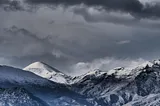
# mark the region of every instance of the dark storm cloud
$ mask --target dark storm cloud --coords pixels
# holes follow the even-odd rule
[[[0,8],[4,9],[6,11],[13,11],[20,10],[24,10],[20,3],[20,1],[15,0],[11,1],[13,0],[0,0]]]
[[[69,64],[75,64],[80,62],[89,63],[94,63],[94,66],[101,65],[107,65],[110,58],[114,58],[109,65],[114,64],[117,59],[118,61],[116,64],[122,63],[119,65],[125,64],[135,59],[140,58],[150,59],[154,57],[159,57],[160,49],[158,45],[160,45],[160,33],[157,29],[159,28],[159,24],[158,20],[153,21],[149,19],[145,21],[133,18],[131,15],[121,14],[121,12],[114,11],[113,17],[112,12],[108,12],[101,10],[96,11],[90,7],[86,6],[86,8],[77,9],[76,5],[70,8],[63,8],[63,6],[59,6],[54,10],[43,5],[34,13],[24,11],[20,11],[12,12],[4,11],[0,12],[1,16],[0,25],[0,63],[9,63],[16,66],[24,67],[29,64],[36,61],[42,61],[47,63],[59,69],[66,70],[72,65]],[[128,10],[132,13],[137,13],[134,9],[134,11]],[[123,63],[122,61],[126,59],[126,58],[130,58]],[[87,4],[90,5],[97,5],[95,4]],[[122,10],[127,12],[127,10],[121,9]],[[111,10],[115,10],[119,8],[115,7],[116,9]],[[91,11],[87,11],[91,8]],[[74,4],[79,4],[77,3],[71,3]]]
[[[113,12],[108,13],[103,11],[103,12],[97,10],[93,8],[92,7],[93,11],[92,9],[93,12],[96,11],[99,13],[97,15],[97,13],[95,14],[89,11],[89,9],[85,7],[80,7],[82,8],[75,8],[73,11],[75,14],[83,16],[86,21],[89,22],[103,22],[117,24],[134,27],[148,28],[157,29],[159,30],[160,26],[160,21],[158,20],[154,22],[149,20],[141,20],[133,18],[131,15]]]
[[[24,67],[27,65],[36,61],[42,61],[49,64],[59,68],[59,69],[63,69],[61,68],[60,68],[62,61],[64,66],[63,68],[65,67],[66,63],[69,64],[69,55],[68,57],[60,51],[55,49],[57,48],[54,44],[50,43],[50,37],[41,37],[35,34],[34,34],[27,30],[23,28],[19,28],[16,26],[11,26],[13,27],[5,28],[0,32],[0,48],[2,52],[0,54],[0,63],[3,63],[10,64],[13,66],[20,67]],[[8,60],[9,61],[4,61],[4,60]],[[61,49],[65,50],[64,48]]]
[[[9,3],[9,0],[0,0],[0,6],[1,4],[5,4]]]
[[[159,41],[160,37],[159,34],[160,32],[155,32],[144,30],[139,29],[132,32],[132,31],[128,33],[128,37],[123,36],[125,33],[115,30],[118,34],[113,36],[117,37],[119,36],[122,38],[115,38],[110,36],[106,33],[102,33],[98,32],[97,28],[93,29],[92,31],[88,33],[88,32],[85,34],[82,29],[81,32],[81,37],[80,34],[75,35],[72,37],[67,37],[70,35],[66,34],[61,36],[66,36],[65,40],[58,39],[54,36],[49,37],[49,39],[45,37],[42,38],[38,35],[33,34],[28,31],[27,30],[22,28],[18,28],[14,26],[8,30],[6,29],[7,31],[4,36],[0,37],[1,41],[1,45],[0,49],[2,50],[0,57],[6,58],[9,62],[12,65],[24,67],[29,64],[36,61],[42,61],[47,63],[59,69],[63,70],[67,70],[68,67],[70,67],[69,63],[85,62],[98,63],[93,61],[93,60],[98,59],[102,59],[102,64],[107,64],[110,59],[106,58],[106,60],[105,61],[105,57],[113,57],[112,64],[114,64],[117,59],[122,59],[122,61],[120,60],[115,64],[122,65],[123,58],[124,59],[128,58],[132,59],[127,61],[128,62],[137,58],[145,58],[146,55],[148,59],[149,58],[152,58],[154,54],[156,57],[160,53],[159,48],[160,47],[156,45],[160,45]],[[57,57],[51,53],[53,52],[53,48],[59,48],[57,49],[66,55],[64,56]],[[67,26],[71,28],[71,25],[75,25],[74,28],[77,24],[71,24]],[[125,30],[129,29],[125,28],[121,30]],[[84,24],[82,27],[86,27]],[[89,29],[89,27],[87,31],[91,29]],[[152,55],[150,54],[155,53]],[[63,31],[62,28],[61,31]],[[103,63],[104,60],[105,63]],[[114,66],[111,67],[114,68]],[[93,31],[96,30],[95,32]]]
[[[18,67],[23,68],[32,63],[35,62],[39,61],[44,62],[47,64],[48,64],[54,67],[59,69],[60,70],[65,71],[65,67],[66,69],[67,65],[71,65],[70,64],[68,59],[63,57],[59,58],[57,58],[50,53],[47,53],[39,55],[34,55],[26,56],[28,55],[21,57],[15,56],[7,57],[3,57],[3,60],[8,60],[8,64],[10,64],[10,65]]]
[[[119,9],[124,11],[135,12],[139,12],[142,8],[142,4],[137,0],[66,0],[68,1],[64,0],[26,0],[29,2],[37,4],[42,3],[50,3],[59,4],[74,5],[83,3],[89,6],[105,6],[103,7],[113,10],[111,9],[115,10],[119,10]]]
[[[159,49],[155,46],[159,44],[159,32],[155,32],[147,29],[143,31],[140,27],[141,32],[133,28],[128,27],[115,24],[111,25],[104,22],[104,26],[98,23],[94,25],[90,25],[86,22],[80,23],[82,22],[67,22],[55,21],[51,24],[48,23],[54,18],[55,14],[51,14],[53,10],[50,11],[46,9],[47,10],[39,10],[39,12],[35,14],[20,12],[12,14],[8,18],[9,22],[5,20],[5,24],[12,24],[20,27],[13,26],[8,28],[4,30],[6,32],[1,34],[1,50],[4,50],[0,54],[5,57],[5,56],[10,57],[18,57],[23,60],[28,60],[32,61],[37,59],[37,61],[41,59],[45,61],[56,58],[61,59],[77,62],[80,61],[91,61],[97,58],[111,57],[120,58],[136,58],[143,57],[147,54],[157,50],[159,53]],[[151,44],[148,49],[143,50],[143,48],[147,48]],[[12,60],[16,61],[17,58],[13,58]],[[152,43],[148,43],[149,39]],[[64,18],[71,14],[65,13],[68,14]],[[125,23],[122,20],[121,24]],[[57,19],[61,18],[59,15]],[[141,26],[138,23],[137,26]],[[44,60],[43,56],[46,57]],[[71,17],[72,21],[74,19]],[[144,45],[141,44],[142,41]],[[33,57],[38,57],[34,59]],[[63,60],[61,62],[63,63]]]
[[[145,56],[147,53],[156,52],[160,48],[155,45],[159,45],[159,41],[160,37],[158,36],[160,32],[154,32],[145,30],[143,31],[139,30],[135,30],[134,33],[132,32],[129,33],[133,35],[127,39],[127,37],[123,37],[122,34],[124,33],[119,33],[119,36],[121,36],[122,40],[121,40],[107,36],[107,34],[108,33],[99,33],[95,31],[91,32],[85,34],[82,29],[81,32],[85,35],[78,34],[71,38],[67,36],[70,36],[67,34],[62,36],[66,36],[65,41],[64,40],[55,38],[57,37],[55,36],[50,36],[49,39],[45,37],[41,38],[39,37],[41,36],[35,35],[30,33],[24,29],[18,29],[18,33],[17,32],[17,31],[12,32],[12,37],[13,35],[17,38],[11,38],[12,40],[17,39],[17,41],[22,40],[24,44],[17,49],[15,48],[12,52],[12,55],[14,54],[16,56],[22,59],[24,58],[32,61],[37,59],[47,61],[45,60],[49,60],[50,63],[53,60],[58,62],[55,55],[53,54],[52,53],[53,48],[58,48],[66,57],[61,56],[63,57],[58,58],[61,62],[65,60],[70,59],[70,62],[73,58],[77,61],[90,61],[96,58],[112,57],[119,58],[124,58],[128,57],[133,58],[137,58]],[[27,44],[24,43],[30,41],[31,45]],[[19,32],[25,36],[19,35],[18,34]],[[81,35],[83,37],[77,37]],[[15,53],[13,52],[15,50],[17,51]],[[93,41],[91,42],[86,42],[88,41]],[[34,47],[35,43],[37,45]],[[18,43],[17,45],[15,44],[17,48]]]
[[[59,4],[69,5],[73,5],[84,4],[90,6],[101,6],[108,11],[109,10],[116,11],[120,11],[124,12],[129,13],[135,17],[138,18],[159,18],[160,16],[160,4],[158,2],[153,4],[154,3],[148,3],[144,4],[142,3],[138,0],[26,0],[27,2],[35,4],[43,4],[45,3],[50,4],[52,3],[56,5]]]

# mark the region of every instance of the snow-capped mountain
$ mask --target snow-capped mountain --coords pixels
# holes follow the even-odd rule
[[[32,72],[37,75],[50,80],[55,82],[60,83],[68,84],[71,79],[71,77],[66,75],[67,74],[65,74],[50,66],[42,62],[37,62],[30,64],[30,65],[24,68],[24,70]]]
[[[50,81],[48,81],[48,80],[38,76],[30,72],[25,71],[20,69],[15,68],[6,66],[0,66],[0,83],[4,83],[3,85],[1,84],[0,87],[6,85],[6,82],[12,84],[10,83],[14,84],[25,85],[30,84],[45,85],[51,85],[54,83]]]
[[[152,67],[154,63],[155,65],[155,63],[159,61],[156,61],[152,62],[146,61],[145,63],[138,65],[140,66],[128,67],[117,67],[113,69],[105,71],[102,71],[98,69],[93,70],[86,73],[80,76],[77,76],[73,78],[72,84],[77,82],[81,80],[85,77],[88,76],[92,76],[99,77],[103,75],[113,75],[117,78],[125,78],[129,80],[130,79],[134,79],[142,70],[143,69],[147,66],[150,67]]]
[[[0,106],[49,106],[49,105],[40,99],[36,97],[25,89],[24,88],[20,88],[14,87],[16,88],[1,88],[0,91]]]
[[[91,106],[91,103],[88,102],[86,97],[79,94],[68,89],[69,88],[65,85],[58,83],[56,83],[45,78],[43,78],[31,72],[15,68],[6,66],[0,66],[0,106],[77,106]]]
[[[33,63],[25,68],[25,70],[18,69],[6,66],[0,66],[0,93],[1,97],[0,100],[0,104],[4,104],[1,106],[6,106],[10,105],[20,106],[23,104],[26,106],[33,106],[29,104],[34,104],[34,106],[94,106],[159,106],[160,104],[159,100],[160,100],[160,60],[156,60],[152,62],[146,62],[138,66],[128,68],[120,67],[107,71],[96,70],[90,71],[83,75],[74,77],[73,78],[42,62],[37,62]],[[20,103],[16,104],[18,99],[20,99]],[[19,93],[22,96],[18,96]]]
[[[159,89],[160,87],[160,64],[159,60],[151,62],[147,62],[138,66],[134,68],[125,68],[121,67],[111,70],[104,72],[103,72],[99,70],[95,70],[84,75],[77,77],[73,78],[77,81],[72,85],[71,89],[79,93],[88,97],[95,98],[101,101],[99,104],[102,106],[123,106],[121,105],[130,106],[150,106],[154,105],[155,106],[159,106],[160,104],[158,100],[159,100],[159,96],[157,96],[160,91]],[[153,105],[148,105],[151,104]]]

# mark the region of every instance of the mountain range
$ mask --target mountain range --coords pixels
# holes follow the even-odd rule
[[[0,106],[160,106],[160,60],[155,60],[151,62],[146,62],[137,66],[131,68],[119,67],[108,71],[104,71],[97,69],[90,71],[85,74],[78,76],[72,77],[61,72],[57,69],[50,66],[45,63],[41,62],[36,62],[31,64],[23,69],[14,68],[9,66],[0,66]]]

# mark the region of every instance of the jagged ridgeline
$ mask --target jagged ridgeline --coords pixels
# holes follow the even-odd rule
[[[0,106],[159,106],[160,104],[160,61],[157,60],[152,62],[147,62],[133,68],[127,68],[121,67],[106,71],[96,70],[90,71],[80,76],[73,77],[69,76],[50,66],[42,62],[36,62],[28,66],[22,70],[23,69],[12,68],[14,67],[2,66],[0,68]]]

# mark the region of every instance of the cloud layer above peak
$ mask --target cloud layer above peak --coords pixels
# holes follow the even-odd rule
[[[160,8],[160,3],[157,1],[149,1],[144,2],[137,0],[66,0],[48,0],[25,0],[29,3],[34,4],[53,4],[58,5],[60,4],[69,6],[73,5],[77,5],[82,4],[89,6],[97,6],[101,7],[107,11],[119,11],[131,14],[133,16],[136,18],[159,18],[160,16],[160,12],[159,14]]]
[[[25,0],[25,2],[17,1],[17,5],[13,5],[11,1],[7,2],[0,0],[0,12],[0,50],[1,50],[0,54],[1,64],[10,64],[14,66],[23,67],[33,62],[38,61],[42,61],[54,66],[59,69],[69,72],[82,69],[83,68],[79,68],[80,63],[84,63],[86,67],[92,67],[95,63],[99,66],[101,66],[109,60],[112,61],[111,64],[117,61],[114,67],[119,66],[131,61],[136,61],[140,58],[143,60],[148,60],[156,58],[159,58],[160,49],[158,45],[160,45],[160,26],[159,15],[160,11],[159,8],[159,4],[157,1],[147,2],[143,2],[136,0],[99,0],[95,1],[91,0],[68,0],[66,3],[66,0]],[[84,73],[84,69],[80,71]],[[17,6],[22,7],[17,9]],[[78,65],[78,67],[74,68]]]

